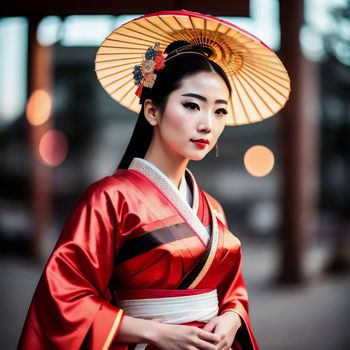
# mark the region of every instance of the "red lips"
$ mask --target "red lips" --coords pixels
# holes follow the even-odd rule
[[[192,139],[191,141],[196,142],[194,143],[200,142],[198,143],[209,144],[209,140],[205,139]]]
[[[209,144],[209,140],[205,139],[197,139],[195,140],[193,139],[191,140],[198,148],[203,149]]]

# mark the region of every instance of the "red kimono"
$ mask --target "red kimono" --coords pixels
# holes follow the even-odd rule
[[[69,219],[49,259],[34,295],[20,339],[19,349],[32,350],[62,349],[66,350],[85,349],[134,349],[135,345],[118,343],[118,331],[125,313],[118,305],[118,297],[140,291],[145,295],[163,291],[171,293],[182,291],[217,290],[219,314],[229,311],[237,312],[243,321],[232,347],[239,349],[259,349],[251,329],[248,311],[248,296],[241,270],[241,250],[239,240],[228,230],[223,212],[219,203],[199,188],[190,172],[185,172],[193,197],[192,207],[182,198],[177,190],[163,174],[148,162],[135,158],[128,170],[119,170],[112,176],[108,176],[93,184],[86,190]]]

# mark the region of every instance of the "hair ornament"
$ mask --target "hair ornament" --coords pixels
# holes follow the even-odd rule
[[[213,54],[213,50],[209,47],[204,45],[205,44],[199,45],[201,44],[189,44],[177,48],[169,52],[165,59],[165,61],[167,61],[172,58],[182,54],[199,54],[209,59],[212,54]]]
[[[160,43],[155,43],[154,47],[149,47],[145,53],[145,60],[139,65],[135,65],[134,68],[133,73],[135,85],[139,86],[136,91],[136,95],[141,98],[143,87],[152,88],[155,82],[157,76],[154,72],[155,70],[157,71],[161,70],[164,66],[164,60],[165,58],[162,51],[160,49]]]

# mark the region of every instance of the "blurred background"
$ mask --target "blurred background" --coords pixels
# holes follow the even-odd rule
[[[68,216],[82,192],[91,182],[114,172],[131,135],[137,116],[115,103],[99,85],[94,70],[95,53],[103,40],[115,27],[135,17],[157,10],[185,8],[218,16],[251,32],[275,50],[286,66],[292,81],[291,97],[284,110],[276,116],[258,124],[226,128],[220,141],[218,158],[212,153],[203,162],[189,164],[199,183],[223,203],[232,231],[243,241],[243,267],[250,297],[251,319],[262,350],[317,349],[350,349],[350,180],[350,0],[288,0],[185,1],[127,1],[124,5],[116,1],[75,1],[29,2],[12,0],[0,3],[0,270],[1,274],[0,329],[1,349],[15,349],[34,290],[43,268]]]

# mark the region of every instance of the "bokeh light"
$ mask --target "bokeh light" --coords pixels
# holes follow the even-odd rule
[[[268,148],[264,146],[260,145],[255,145],[247,150],[244,156],[244,164],[246,169],[252,176],[261,177],[268,175],[272,170],[274,166],[275,161],[273,152]]]
[[[33,92],[29,98],[27,103],[26,112],[27,119],[30,124],[34,126],[40,125],[44,123],[49,119],[51,112],[52,105],[52,101],[51,97],[47,91],[39,89]]]
[[[39,154],[41,159],[45,165],[50,166],[57,166],[61,164],[65,159],[67,155],[68,151],[68,141],[66,135],[62,132],[58,130],[52,129],[44,134],[41,139],[39,145]]]

